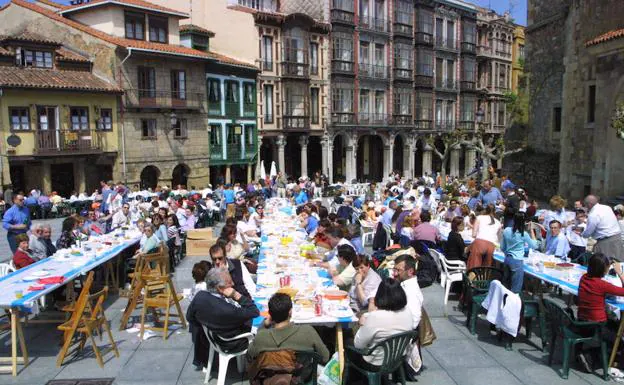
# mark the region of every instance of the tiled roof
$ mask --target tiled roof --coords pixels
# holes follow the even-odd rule
[[[183,12],[169,8],[168,8],[142,0],[90,0],[89,2],[81,4],[66,6],[59,12],[61,13],[72,12],[79,9],[109,4],[116,4],[139,8],[180,16],[185,18],[190,16]]]
[[[88,58],[75,52],[63,47],[61,47],[56,50],[56,54],[58,55],[60,60],[78,62],[88,62],[92,61]]]
[[[182,32],[192,32],[199,33],[207,35],[211,37],[214,37],[215,33],[206,29],[201,27],[194,24],[184,24],[179,26],[179,31]]]
[[[63,9],[67,7],[66,5],[58,3],[54,1],[48,0],[37,0],[37,2],[59,9]]]
[[[121,89],[97,77],[90,72],[82,71],[67,71],[47,69],[14,67],[9,66],[5,67],[0,66],[0,87],[11,88],[55,89],[115,93],[122,93]]]
[[[0,37],[0,41],[4,41],[8,40],[15,41],[27,42],[44,44],[57,45],[61,45],[61,43],[55,40],[50,39],[41,35],[27,31],[24,31],[16,35],[6,35]]]
[[[595,38],[586,42],[585,45],[586,47],[598,44],[614,39],[619,38],[624,36],[624,27],[623,29],[613,30],[598,36]]]
[[[183,56],[187,56],[210,60],[216,60],[224,62],[222,63],[246,67],[252,69],[258,68],[250,64],[233,59],[226,56],[210,52],[206,52],[177,45],[159,43],[115,37],[103,32],[62,16],[52,11],[23,0],[12,0],[12,3],[29,9],[36,12],[105,41],[122,47],[142,50],[153,51],[159,53]]]

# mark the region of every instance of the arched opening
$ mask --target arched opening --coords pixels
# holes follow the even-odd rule
[[[322,147],[320,137],[316,136],[310,136],[308,140],[307,157],[307,174],[309,177],[313,177],[317,171],[326,172],[326,170],[322,170]]]
[[[301,148],[298,141],[300,135],[296,134],[286,136],[285,157],[285,171],[286,175],[290,178],[299,178],[301,173]]]
[[[179,164],[173,169],[172,176],[172,188],[176,189],[179,184],[183,187],[187,187],[188,182],[188,178],[190,174],[190,168],[185,164]]]
[[[358,142],[356,175],[359,181],[380,181],[384,178],[383,171],[383,156],[384,148],[382,139],[377,135],[363,135]]]
[[[418,140],[417,143],[416,148],[416,152],[414,158],[414,176],[417,178],[423,176],[423,158],[422,160],[424,144],[423,140]]]
[[[442,169],[442,160],[434,151],[432,154],[432,170],[434,174],[441,173]],[[437,137],[434,143],[435,146],[440,153],[444,154],[445,148],[444,143],[440,137]],[[450,154],[446,164],[445,168],[447,176],[450,172]]]
[[[346,153],[345,149],[346,143],[345,139],[343,135],[337,135],[333,140],[332,162],[332,166],[333,182],[344,181],[346,177]]]
[[[465,173],[466,167],[466,161],[465,152],[463,147],[460,147],[459,170],[459,175],[456,176],[461,177],[465,176],[466,172]]]
[[[401,175],[403,175],[404,167],[404,142],[403,138],[399,135],[397,135],[394,141],[393,156],[393,161],[392,170],[397,172]]]
[[[278,164],[276,145],[275,142],[275,138],[264,137],[262,141],[262,145],[260,147],[260,161],[263,161],[266,175],[270,175],[271,164],[274,160]]]
[[[226,183],[225,182],[225,166],[211,166],[210,169],[210,181],[214,189],[215,188],[216,189],[218,185]]]
[[[153,189],[157,186],[159,180],[160,174],[160,170],[156,167],[151,165],[146,167],[141,171],[140,178],[140,186],[141,190],[150,188]]]

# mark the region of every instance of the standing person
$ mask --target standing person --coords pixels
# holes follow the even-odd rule
[[[513,226],[504,229],[501,244],[501,249],[505,254],[505,265],[510,269],[511,273],[510,281],[511,283],[510,290],[515,293],[520,293],[522,289],[524,273],[523,268],[523,262],[526,253],[525,249],[525,245],[533,249],[537,249],[537,244],[535,234],[533,228],[528,231],[525,230],[525,217],[523,213],[519,212],[515,214]]]
[[[552,209],[546,213],[543,224],[546,229],[548,234],[551,233],[549,224],[550,225],[551,221],[557,220],[561,225],[562,229],[566,227],[568,222],[567,211],[566,213],[565,207],[568,203],[561,196],[556,195],[551,198],[549,203]]]
[[[108,214],[109,210],[109,198],[113,191],[112,189],[107,182],[101,180],[100,185],[101,187],[102,203],[100,207],[100,211],[104,214]]]
[[[483,206],[487,206],[491,204],[495,206],[503,200],[502,194],[498,188],[492,186],[490,181],[486,180],[483,184],[483,187],[480,193],[479,198]]]
[[[495,207],[492,203],[486,206],[484,215],[478,215],[474,225],[472,234],[475,239],[470,248],[470,254],[467,263],[468,270],[474,267],[485,266],[491,266],[493,262],[493,254],[495,249],[495,245],[498,241],[498,235],[501,228],[501,223],[494,217],[495,213]]]
[[[615,215],[610,207],[599,203],[599,198],[594,195],[588,195],[585,199],[585,206],[589,209],[586,228],[581,235],[586,238],[592,237],[597,241],[594,247],[594,252],[603,254],[608,257],[616,259],[619,261],[624,261],[624,247],[621,240],[621,230],[619,224]]]
[[[3,220],[3,227],[7,232],[7,240],[12,253],[16,253],[17,245],[15,238],[18,234],[22,234],[27,233],[30,228],[31,223],[29,210],[24,203],[25,197],[21,194],[16,194],[13,199],[13,206],[4,213]]]
[[[234,216],[235,212],[235,204],[236,196],[235,192],[232,188],[232,184],[226,184],[223,193],[223,202],[226,209],[226,214],[225,212],[226,219]]]
[[[277,196],[280,198],[285,198],[286,196],[286,190],[287,180],[286,178],[280,170],[275,180],[275,184],[277,188]]]

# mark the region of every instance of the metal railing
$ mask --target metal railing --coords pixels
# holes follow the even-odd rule
[[[488,46],[478,45],[477,48],[477,56],[491,56],[492,54],[492,48]]]
[[[205,96],[205,94],[200,92],[190,92],[186,91],[182,92],[167,91],[154,89],[126,89],[124,93],[124,106],[130,108],[160,108],[183,109],[202,109]]]
[[[441,37],[436,37],[435,42],[435,47],[439,49],[453,50],[457,50],[457,41],[454,39],[445,38]]]
[[[98,152],[102,151],[102,135],[104,131],[92,130],[40,130],[36,131],[35,153],[40,154],[66,154],[92,152]]]
[[[475,129],[475,123],[474,119],[470,120],[461,120],[458,124],[458,128],[459,128],[464,131],[474,131]]]
[[[400,23],[399,23],[395,21],[393,25],[393,31],[394,35],[398,35],[411,38],[413,37],[413,26]]]
[[[415,118],[414,123],[416,130],[421,131],[432,131],[433,126],[432,121],[431,119],[416,119]]]
[[[435,85],[436,89],[443,90],[452,91],[456,91],[457,89],[457,82],[453,79],[436,79]]]
[[[243,161],[248,160],[253,158],[256,154],[255,146],[253,145],[245,149],[244,155],[239,144],[230,144],[232,145],[227,145],[225,157],[223,155],[223,151],[221,145],[211,145],[210,150],[210,161]]]
[[[355,16],[353,12],[347,11],[340,9],[332,9],[330,12],[331,22],[338,23],[342,23],[352,25],[356,24],[355,23]]]
[[[288,130],[310,130],[310,116],[302,116],[282,115],[282,123],[283,129]]]
[[[334,59],[332,59],[331,67],[332,73],[343,74],[354,74],[354,63],[353,61],[349,61]]]
[[[287,61],[283,61],[281,64],[282,73],[280,74],[283,76],[292,77],[305,78],[310,76],[310,67],[308,63],[300,62]]]
[[[334,124],[355,124],[356,120],[355,117],[355,113],[351,112],[332,112],[331,115],[331,123]]]
[[[433,43],[433,35],[430,33],[420,31],[416,31],[414,36],[415,38],[415,44],[419,44],[432,45]]]
[[[400,68],[396,67],[394,68],[393,69],[393,76],[395,79],[406,80],[412,80],[413,69],[411,68]]]
[[[403,114],[394,114],[392,119],[392,123],[395,125],[400,125],[404,126],[407,125],[411,125],[413,124],[412,115],[410,114],[405,115]]]
[[[424,87],[433,87],[433,76],[423,75],[416,74],[415,79],[415,86]]]
[[[469,42],[462,42],[461,45],[461,51],[462,53],[466,53],[475,54],[476,52],[476,44]]]
[[[256,103],[242,103],[243,108],[242,115],[240,110],[241,104],[240,102],[225,102],[225,114],[222,113],[221,102],[217,102],[213,103],[208,103],[208,116],[218,116],[241,117],[255,117],[257,112],[256,111]]]
[[[388,79],[388,67],[384,65],[378,65],[367,63],[358,63],[358,75],[361,77],[381,79]]]
[[[455,129],[456,122],[453,120],[438,120],[435,122],[435,126],[436,130],[445,131],[451,131]]]
[[[388,20],[381,18],[370,16],[359,16],[359,23],[358,25],[361,30],[366,30],[385,33],[389,32],[389,24]]]
[[[357,115],[358,119],[357,123],[364,125],[385,125],[389,124],[389,115],[384,113],[371,113],[361,112]]]
[[[461,81],[460,84],[460,90],[463,91],[472,91],[476,90],[476,83],[473,81]]]

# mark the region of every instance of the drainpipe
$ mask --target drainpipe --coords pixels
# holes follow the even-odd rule
[[[122,137],[122,170],[124,183],[127,185],[127,170],[126,161],[125,138],[125,131],[124,112],[123,95],[120,99],[120,118]],[[132,53],[132,48],[127,48],[128,52],[127,56],[122,60],[118,67],[118,77],[119,87],[123,90],[122,75],[122,67],[125,62],[129,59]]]

